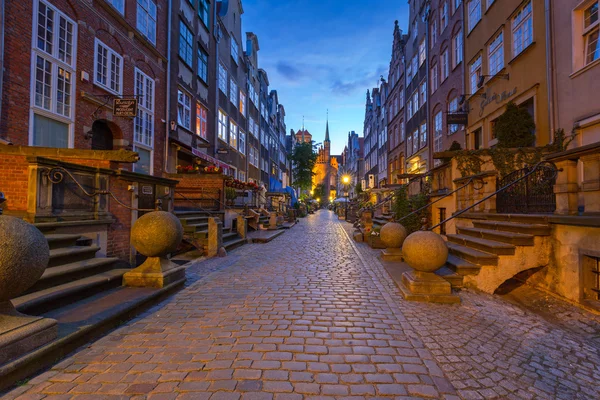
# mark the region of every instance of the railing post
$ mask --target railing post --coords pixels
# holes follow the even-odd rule
[[[484,198],[493,193],[497,190],[497,175],[490,175],[483,178],[483,186],[482,190],[483,194],[483,198]],[[492,196],[484,202],[483,211],[487,213],[496,213],[496,196]]]
[[[245,239],[247,235],[247,222],[244,216],[242,215],[238,215],[237,218],[237,222],[236,226],[237,232],[240,237],[240,238]]]
[[[206,254],[209,258],[217,255],[220,244],[219,235],[220,237],[219,230],[219,225],[214,217],[210,217],[208,220],[208,236],[207,241]]]
[[[556,200],[556,208],[554,212],[555,214],[564,215],[574,215],[578,213],[578,196],[577,167],[577,161],[573,160],[556,161],[556,165],[559,170],[553,190]]]
[[[594,154],[582,156],[580,159],[583,164],[583,172],[582,189],[585,209],[585,213],[600,213],[600,154]]]

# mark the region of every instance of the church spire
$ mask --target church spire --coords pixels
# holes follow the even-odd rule
[[[325,142],[330,142],[329,132],[328,119],[328,109],[327,111],[327,116],[326,129]]]

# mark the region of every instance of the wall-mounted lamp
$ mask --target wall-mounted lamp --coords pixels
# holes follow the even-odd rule
[[[176,123],[174,120],[171,120],[170,123],[170,127],[171,131],[175,131],[176,129],[177,124]]]

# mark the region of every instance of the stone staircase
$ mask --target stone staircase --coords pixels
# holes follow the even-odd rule
[[[489,214],[481,215],[473,213],[464,215],[457,224],[457,233],[446,235],[448,242],[449,254],[446,266],[436,273],[447,279],[455,287],[466,285],[473,286],[485,292],[492,293],[503,283],[517,274],[526,270],[545,266],[549,263],[550,249],[549,237],[552,230],[545,217],[541,216]]]
[[[199,250],[207,255],[208,235],[208,221],[211,216],[217,219],[218,229],[222,229],[222,246],[228,251],[232,250],[246,243],[246,239],[241,238],[237,232],[230,230],[225,230],[221,227],[224,216],[223,212],[212,212],[197,210],[176,210],[175,214],[181,222],[184,229],[184,239],[190,242]]]
[[[43,233],[47,240],[50,248],[50,260],[45,272],[34,286],[12,301],[17,310],[27,315],[51,318],[58,321],[58,337],[53,341],[5,364],[0,364],[0,391],[20,380],[52,364],[83,344],[100,336],[108,330],[122,323],[162,297],[183,284],[184,279],[161,289],[123,287],[122,282],[123,275],[130,270],[129,266],[117,258],[109,257],[96,257],[96,253],[101,250],[93,241],[82,234],[72,233],[81,227],[76,221],[65,222],[43,223],[35,224]],[[89,224],[89,221],[82,221],[82,225]]]

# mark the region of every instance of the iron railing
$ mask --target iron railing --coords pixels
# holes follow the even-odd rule
[[[433,175],[431,174],[433,173],[429,172],[428,173],[410,178],[409,180],[398,188],[393,190],[392,194],[389,195],[389,196],[382,200],[372,207],[374,211],[375,210],[381,208],[384,204],[392,200],[396,195],[396,191],[408,188],[411,184],[419,180],[427,177]]]
[[[554,180],[558,174],[563,169],[558,169],[552,162],[546,161],[541,161],[534,165],[528,172],[517,179],[505,185],[499,189],[480,200],[469,206],[453,214],[451,217],[447,218],[436,225],[428,229],[431,231],[443,225],[473,208],[515,185],[541,169],[545,169],[547,171],[552,171],[552,176],[548,176],[549,179]]]

